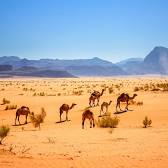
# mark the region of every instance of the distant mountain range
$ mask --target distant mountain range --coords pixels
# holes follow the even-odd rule
[[[6,56],[0,57],[0,76],[28,76],[51,77],[65,77],[88,76],[107,76],[122,75],[157,74],[168,74],[168,48],[162,47],[155,47],[144,59],[140,58],[130,58],[119,62],[115,64],[111,62],[95,57],[91,59],[78,59],[70,60],[50,59],[30,60],[26,59],[22,59],[16,56]]]

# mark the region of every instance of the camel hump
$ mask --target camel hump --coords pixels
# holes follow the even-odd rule
[[[26,109],[30,109],[26,106],[21,106],[21,109],[28,108]]]

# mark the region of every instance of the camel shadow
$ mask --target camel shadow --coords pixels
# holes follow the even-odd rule
[[[106,114],[102,115],[97,116],[100,117],[111,116],[109,114]]]
[[[20,126],[26,125],[32,122],[28,122],[26,123],[21,124],[17,124],[15,125],[15,124],[11,126]]]
[[[72,121],[70,120],[61,120],[63,121],[59,121],[55,122],[56,124],[63,123],[67,121]]]
[[[122,111],[117,111],[113,113],[116,114],[120,114],[125,113],[130,111],[134,111],[132,110],[124,110]]]

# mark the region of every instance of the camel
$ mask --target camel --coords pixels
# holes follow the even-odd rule
[[[84,123],[86,119],[89,119],[90,123],[90,128],[92,128],[92,126],[95,127],[94,116],[93,112],[92,112],[88,109],[84,111],[82,115],[82,129],[84,129]]]
[[[93,106],[94,105],[95,107],[95,100],[97,100],[97,106],[99,106],[99,102],[100,98],[103,94],[105,90],[105,88],[104,90],[103,88],[101,93],[97,91],[94,91],[91,95],[89,99],[89,103],[90,107]],[[92,105],[91,104],[92,102]]]
[[[73,102],[71,106],[70,106],[67,104],[63,104],[60,108],[60,123],[61,121],[61,116],[64,111],[66,112],[66,121],[68,121],[68,111],[72,109],[75,105],[78,105],[74,103]]]
[[[20,115],[25,115],[26,117],[25,124],[27,124],[27,118],[30,113],[31,115],[31,113],[28,107],[24,106],[20,107],[22,108],[17,109],[16,113],[15,124],[16,126],[16,122],[17,118],[20,126],[20,119],[19,121]],[[32,116],[34,114],[32,111]]]
[[[105,106],[106,110],[105,114],[107,114],[108,110],[108,108],[112,102],[110,99],[109,104],[108,102],[104,102],[101,104],[100,117],[101,115],[101,111],[102,113]]]
[[[121,111],[122,111],[120,107],[120,102],[126,102],[126,106],[125,108],[126,112],[128,109],[129,101],[134,99],[137,95],[138,94],[134,94],[131,98],[128,94],[125,93],[122,93],[117,99],[116,112],[117,110],[118,105]]]

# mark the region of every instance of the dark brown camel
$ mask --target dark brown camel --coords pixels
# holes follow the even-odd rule
[[[90,123],[90,128],[92,128],[92,126],[95,127],[94,116],[93,112],[92,112],[88,109],[84,111],[82,115],[82,127],[84,130],[84,123],[86,119],[89,119]]]
[[[22,108],[17,109],[16,113],[15,124],[16,126],[16,122],[17,118],[20,126],[20,119],[19,121],[20,115],[25,115],[26,117],[25,124],[27,124],[27,118],[30,113],[31,113],[28,107],[24,106],[20,107]],[[32,114],[34,114],[33,112]]]
[[[120,102],[126,102],[126,106],[125,108],[126,112],[128,109],[129,101],[134,99],[137,95],[138,94],[134,94],[131,98],[128,94],[125,93],[122,93],[117,99],[116,112],[117,110],[118,105],[121,111],[122,111],[120,106]]]
[[[63,104],[60,108],[60,123],[61,121],[61,116],[64,111],[66,112],[66,121],[68,121],[68,111],[72,109],[75,105],[78,105],[74,103],[73,102],[71,106],[70,106],[67,104]]]
[[[105,88],[104,90],[103,88],[101,93],[97,91],[94,91],[89,98],[89,105],[92,106],[93,106],[94,105],[95,107],[95,100],[97,100],[97,106],[99,106],[99,102],[100,98],[103,94],[105,90]],[[91,104],[92,102],[92,105]]]
[[[106,113],[105,111],[106,115],[108,111],[108,108],[112,102],[110,99],[109,104],[108,102],[104,102],[101,104],[100,117],[101,115],[101,111],[102,113],[105,106],[106,109]]]

